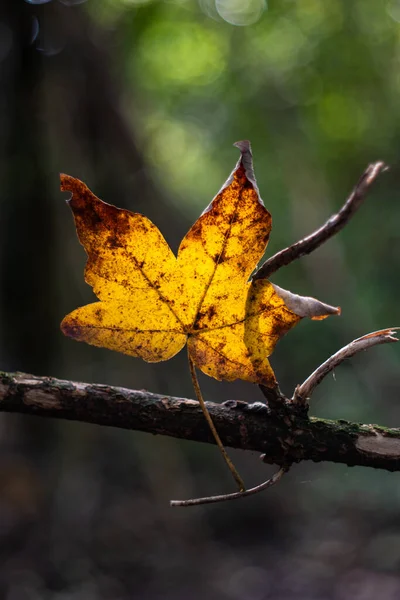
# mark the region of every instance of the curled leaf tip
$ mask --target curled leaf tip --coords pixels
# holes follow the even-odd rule
[[[324,303],[312,297],[306,297],[300,296],[289,291],[285,290],[274,284],[272,285],[275,291],[284,301],[287,307],[295,314],[302,318],[307,317],[313,320],[321,320],[331,315],[341,315],[341,308],[332,306]]]
[[[242,190],[245,186],[254,188],[259,204],[264,208],[264,204],[261,198],[255,176],[254,171],[252,154],[250,141],[246,140],[242,140],[234,143],[233,145],[239,149],[241,153],[241,155],[230,175],[219,191],[217,195],[209,205],[205,209],[202,214],[203,216],[210,211],[214,202],[219,196],[222,193],[230,187],[234,180],[240,180],[239,184]],[[250,182],[251,186],[247,186]]]
[[[63,173],[60,173],[60,187],[61,191],[74,191],[74,190],[76,186],[74,185],[76,180],[73,177]]]
[[[73,193],[79,194],[83,194],[89,191],[85,183],[78,179],[72,176],[62,173],[60,175],[60,183],[61,183],[60,187],[61,191],[69,191]]]
[[[60,180],[61,184],[60,187],[61,191],[67,191],[71,192],[71,197],[67,201],[68,204],[75,203],[81,204],[86,202],[94,197],[85,183],[74,177],[63,173],[60,173]]]
[[[233,145],[238,148],[241,152],[243,154],[250,153],[251,155],[251,144],[249,140],[240,140],[242,141],[235,142]]]
[[[253,186],[255,190],[259,193],[259,192],[254,172],[253,159],[251,147],[251,144],[249,140],[243,140],[234,143],[234,146],[238,148],[241,152],[241,156],[236,166],[236,169],[241,166],[245,169],[245,174],[247,178]],[[259,198],[260,201],[263,205],[261,198]]]
[[[253,165],[253,160],[251,146],[250,141],[246,140],[235,142],[234,146],[238,148],[241,152],[241,156],[238,162],[237,166],[242,165],[245,169],[247,177],[256,185],[254,172]]]

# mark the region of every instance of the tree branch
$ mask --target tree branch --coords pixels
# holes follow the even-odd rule
[[[347,200],[338,213],[330,217],[327,222],[314,232],[296,243],[280,251],[268,259],[258,270],[253,276],[253,280],[268,278],[274,273],[282,267],[287,265],[299,258],[312,252],[337,233],[346,225],[361,205],[370,187],[380,174],[388,168],[384,163],[379,161],[369,165],[355,187]]]
[[[383,427],[315,418],[286,410],[280,414],[260,402],[252,403],[231,400],[222,404],[206,403],[224,444],[234,448],[257,451],[265,454],[264,461],[281,466],[306,460],[335,462],[344,464],[366,466],[393,471],[400,471],[400,429],[388,429]],[[46,377],[40,377],[19,373],[0,373],[0,411],[72,420],[141,431],[201,442],[215,443],[198,402],[191,400],[109,386],[80,383]]]

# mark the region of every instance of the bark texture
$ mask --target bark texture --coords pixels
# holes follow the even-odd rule
[[[222,440],[226,446],[263,453],[265,462],[282,466],[306,460],[342,463],[351,466],[366,466],[393,471],[400,471],[400,429],[390,429],[375,425],[355,423],[342,420],[335,421],[307,416],[306,412],[295,404],[283,401],[281,410],[271,410],[265,404],[230,400],[222,404],[206,403]],[[0,411],[71,420],[140,431],[207,443],[215,443],[198,402],[193,400],[156,394],[147,391],[75,382],[47,377],[39,377],[27,374],[0,372]]]

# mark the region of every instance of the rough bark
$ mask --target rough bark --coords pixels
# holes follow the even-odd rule
[[[272,464],[285,465],[306,460],[342,463],[351,466],[366,466],[393,471],[400,471],[400,429],[390,429],[375,425],[355,423],[342,420],[334,421],[308,416],[289,403],[282,404],[282,411],[272,410],[260,402],[251,403],[231,400],[222,404],[206,403],[224,444],[234,448],[256,451],[265,454],[264,461]],[[111,386],[88,384],[18,373],[0,373],[0,411],[79,421],[140,431],[207,443],[215,443],[197,401]]]

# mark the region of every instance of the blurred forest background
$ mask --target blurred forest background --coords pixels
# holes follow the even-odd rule
[[[284,287],[342,307],[342,316],[318,323],[304,322],[280,342],[272,361],[284,391],[290,393],[321,361],[355,337],[383,327],[399,325],[400,223],[399,180],[400,130],[400,1],[352,0],[87,0],[2,0],[0,4],[0,368],[194,397],[184,353],[156,366],[64,338],[58,328],[64,314],[94,298],[83,278],[85,255],[76,238],[72,217],[59,188],[59,171],[81,178],[105,201],[146,214],[160,227],[173,249],[227,178],[239,155],[232,142],[251,139],[259,188],[274,221],[269,254],[307,234],[339,208],[368,163],[382,158],[392,169],[380,178],[362,209],[345,231],[312,255],[279,272],[272,280]],[[279,486],[264,494],[235,503],[187,509],[169,509],[168,500],[232,490],[231,478],[215,447],[97,426],[1,414],[0,425],[0,598],[7,600],[201,600],[324,600],[392,600],[400,598],[400,475],[330,464],[303,464],[293,469]],[[320,386],[312,401],[312,414],[400,427],[400,349],[392,344],[355,358]],[[258,388],[246,383],[225,384],[201,378],[207,400],[262,400]],[[230,452],[248,485],[260,483],[273,471],[252,454]]]

